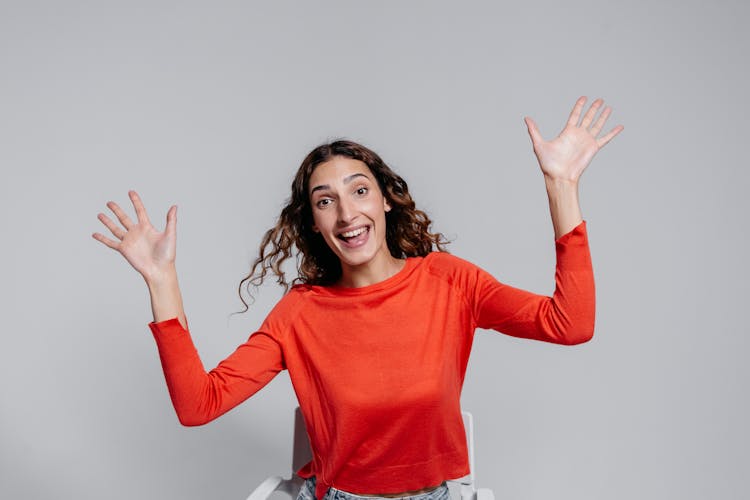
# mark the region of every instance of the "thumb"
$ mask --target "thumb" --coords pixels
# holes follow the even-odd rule
[[[527,129],[533,144],[535,148],[539,143],[543,142],[543,138],[542,138],[537,126],[533,119],[529,117],[525,117],[524,120],[527,126]]]
[[[177,209],[177,205],[172,205],[167,214],[167,221],[166,225],[165,232],[173,236],[176,232]]]

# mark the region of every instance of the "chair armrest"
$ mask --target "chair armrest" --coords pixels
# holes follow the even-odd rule
[[[267,500],[271,495],[274,492],[278,489],[282,489],[286,480],[279,476],[271,476],[266,479],[248,496],[246,500]]]
[[[491,489],[485,488],[479,488],[476,493],[476,500],[494,500],[494,494]]]

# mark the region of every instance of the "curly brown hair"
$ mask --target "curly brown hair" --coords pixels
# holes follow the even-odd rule
[[[360,144],[342,139],[319,145],[306,156],[294,177],[291,196],[281,213],[275,226],[266,232],[260,245],[259,256],[254,262],[250,272],[239,284],[240,297],[247,311],[249,306],[242,296],[242,289],[245,284],[250,296],[250,286],[259,287],[271,271],[276,277],[276,281],[288,291],[290,285],[300,284],[317,285],[332,285],[341,277],[342,269],[338,258],[328,246],[322,236],[313,230],[313,219],[309,191],[309,179],[317,166],[338,156],[362,161],[369,167],[391,208],[386,214],[386,242],[391,255],[397,258],[424,256],[434,250],[445,252],[445,245],[449,243],[441,233],[430,233],[431,221],[426,213],[417,208],[408,190],[407,183],[389,167],[375,152]],[[295,252],[298,275],[291,283],[287,281],[282,265]]]

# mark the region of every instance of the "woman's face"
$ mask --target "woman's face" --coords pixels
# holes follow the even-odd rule
[[[354,271],[366,268],[371,272],[381,266],[385,267],[392,257],[387,247],[386,238],[386,222],[385,215],[391,208],[381,191],[375,177],[364,162],[350,158],[337,156],[317,166],[310,177],[309,184],[309,194],[311,202],[314,230],[320,233],[330,248],[340,259],[345,276]]]

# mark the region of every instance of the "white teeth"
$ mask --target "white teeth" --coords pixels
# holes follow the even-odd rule
[[[367,230],[367,227],[364,227],[350,231],[342,233],[340,235],[346,238],[351,238],[363,233]]]

